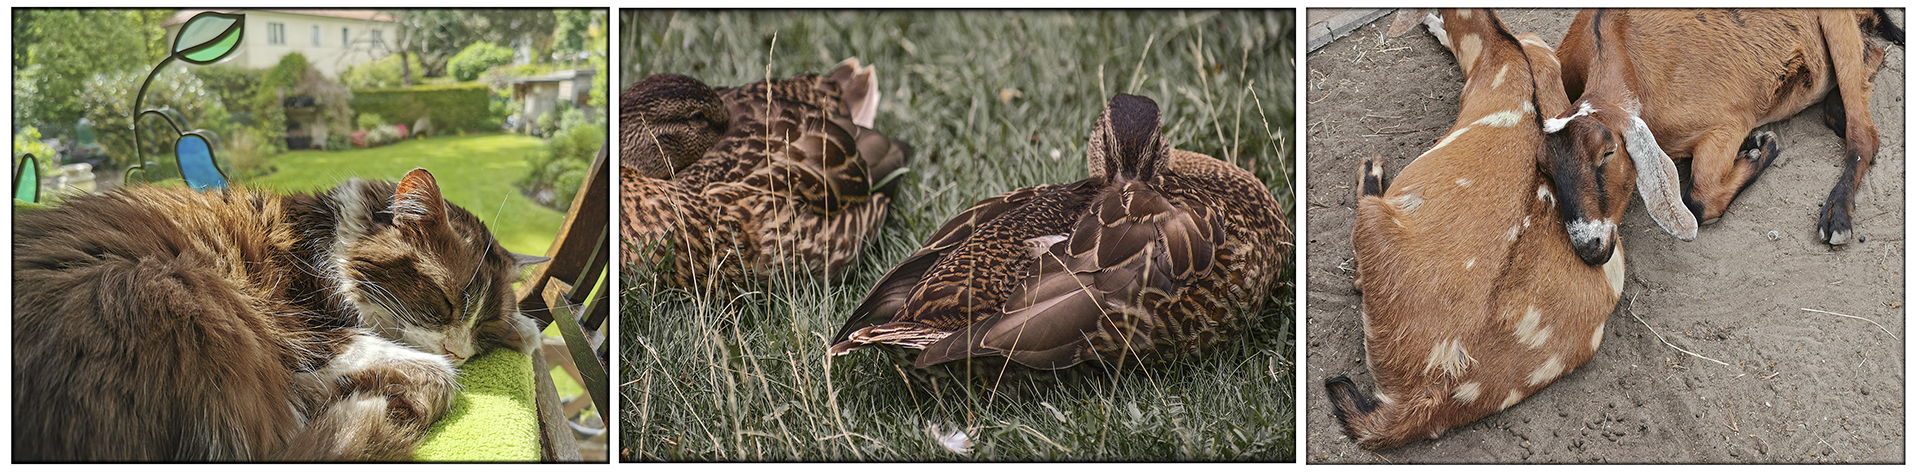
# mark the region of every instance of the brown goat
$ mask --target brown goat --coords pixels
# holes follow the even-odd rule
[[[1566,93],[1579,98],[1564,114],[1547,122],[1552,159],[1548,168],[1559,189],[1573,244],[1586,262],[1600,264],[1615,244],[1615,224],[1626,209],[1629,186],[1657,188],[1641,190],[1653,218],[1667,231],[1685,240],[1693,239],[1697,218],[1708,224],[1722,216],[1735,196],[1755,180],[1780,152],[1773,132],[1749,133],[1757,126],[1791,117],[1835,92],[1826,103],[1832,127],[1845,133],[1848,153],[1844,171],[1823,206],[1817,226],[1821,239],[1837,246],[1850,240],[1854,193],[1877,151],[1879,139],[1869,112],[1871,77],[1882,63],[1884,50],[1865,43],[1860,27],[1871,24],[1896,43],[1902,35],[1880,10],[1593,10],[1579,12],[1559,49]],[[1686,210],[1676,207],[1679,184],[1671,156],[1691,156],[1692,185],[1681,198]],[[1617,152],[1630,159],[1610,161]]]
[[[1568,107],[1555,54],[1535,34],[1513,35],[1494,13],[1486,10],[1444,10],[1423,20],[1455,56],[1466,78],[1456,122],[1447,136],[1399,172],[1386,191],[1377,159],[1363,163],[1353,241],[1363,308],[1367,362],[1378,386],[1375,397],[1363,392],[1347,377],[1337,376],[1324,382],[1336,416],[1348,434],[1366,449],[1384,449],[1418,438],[1435,437],[1451,428],[1509,408],[1590,359],[1601,342],[1606,319],[1614,309],[1624,281],[1621,248],[1601,267],[1584,264],[1569,245],[1551,182],[1538,169],[1544,156],[1542,118]],[[1407,30],[1416,13],[1400,12],[1394,31]]]

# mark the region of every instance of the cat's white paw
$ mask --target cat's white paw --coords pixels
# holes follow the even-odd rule
[[[525,354],[536,356],[541,350],[543,346],[543,340],[537,321],[520,313],[515,313],[506,317],[506,321],[510,327],[510,332],[505,338],[506,346]]]

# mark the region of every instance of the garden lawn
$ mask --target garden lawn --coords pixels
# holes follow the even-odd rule
[[[241,184],[286,192],[306,192],[329,189],[351,177],[397,181],[414,168],[423,167],[433,174],[447,200],[468,210],[484,221],[506,249],[520,254],[545,255],[564,220],[564,212],[541,206],[520,194],[514,183],[525,176],[530,168],[527,156],[543,152],[544,140],[515,134],[488,134],[484,135],[449,136],[405,140],[382,147],[341,151],[293,151],[271,158],[269,163],[277,168],[276,173],[247,181]]]
[[[624,85],[654,73],[680,73],[718,87],[827,71],[852,55],[876,67],[883,97],[873,129],[916,147],[884,227],[844,283],[799,278],[746,286],[736,299],[661,287],[628,270],[621,282],[620,427],[623,458],[641,461],[670,460],[1292,460],[1295,447],[1294,285],[1288,271],[1249,332],[1202,355],[1143,369],[1049,381],[1012,382],[995,390],[909,378],[880,348],[827,358],[827,343],[879,277],[919,247],[930,233],[974,202],[1024,186],[1078,181],[1088,176],[1084,156],[1091,125],[1111,95],[1122,92],[1149,96],[1161,106],[1168,144],[1238,164],[1265,181],[1289,223],[1294,221],[1294,18],[1291,11],[929,11],[829,12],[803,11],[622,11]],[[972,448],[960,453],[931,434],[964,431]]]

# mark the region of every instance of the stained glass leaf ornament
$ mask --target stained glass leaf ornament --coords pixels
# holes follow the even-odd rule
[[[136,95],[134,107],[136,116],[133,124],[136,156],[140,164],[129,168],[125,174],[127,182],[146,181],[161,178],[153,173],[156,163],[145,159],[145,149],[140,143],[140,119],[150,113],[162,116],[180,137],[175,144],[175,156],[178,160],[180,174],[195,190],[222,189],[228,184],[218,165],[208,133],[201,130],[190,132],[180,132],[186,119],[170,109],[147,110],[142,108],[144,96],[155,76],[174,60],[182,60],[194,65],[205,65],[215,63],[230,57],[238,48],[243,38],[245,19],[244,14],[209,12],[198,13],[183,25],[174,39],[170,55],[159,63],[148,75]]]
[[[38,174],[38,165],[36,157],[31,154],[26,154],[16,170],[14,182],[15,199],[31,203],[39,203],[40,197],[40,180]]]
[[[172,54],[192,64],[203,65],[219,61],[234,52],[243,36],[244,14],[229,14],[213,12],[205,12],[196,15],[183,26],[175,39],[172,49]]]
[[[227,181],[214,158],[212,147],[205,130],[196,130],[182,135],[176,143],[175,149],[181,176],[192,189],[200,191],[223,189],[227,187]]]

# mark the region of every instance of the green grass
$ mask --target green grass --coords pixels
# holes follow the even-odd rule
[[[1170,145],[1237,163],[1264,180],[1294,223],[1293,17],[1289,11],[1201,12],[982,12],[752,12],[625,12],[621,21],[626,85],[652,73],[682,73],[717,87],[828,70],[847,56],[877,66],[884,99],[874,128],[917,148],[881,236],[843,285],[801,279],[750,287],[744,297],[723,299],[660,287],[628,272],[621,295],[621,447],[630,460],[1292,460],[1295,446],[1294,288],[1287,272],[1259,321],[1242,338],[1204,354],[1145,369],[1012,383],[993,391],[966,384],[926,384],[905,375],[880,349],[827,359],[826,344],[873,283],[947,219],[976,201],[1023,186],[1077,181],[1088,176],[1083,157],[1090,126],[1112,93],[1142,94],[1159,102]],[[962,428],[976,445],[969,455],[946,450],[927,432],[930,425]]]
[[[308,192],[329,189],[351,177],[397,181],[413,168],[423,167],[432,173],[448,201],[465,208],[481,219],[509,251],[540,256],[547,252],[564,220],[564,212],[541,206],[521,195],[513,183],[526,175],[530,168],[526,156],[542,152],[545,141],[527,136],[511,134],[434,137],[422,140],[404,140],[388,146],[340,151],[293,151],[270,158],[269,163],[278,169],[273,174],[249,180],[242,184],[285,192]]]

